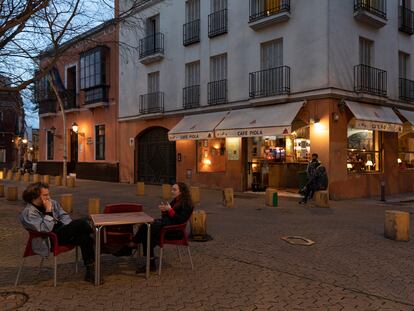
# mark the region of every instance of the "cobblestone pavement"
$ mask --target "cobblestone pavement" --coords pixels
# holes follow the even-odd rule
[[[17,220],[17,215],[23,206],[22,201],[10,202],[0,197],[0,310],[11,310],[23,304],[19,310],[274,310],[414,310],[414,256],[413,242],[396,242],[383,238],[384,214],[385,209],[398,209],[414,213],[414,203],[399,203],[398,198],[387,204],[372,200],[354,200],[333,202],[330,210],[299,205],[293,199],[281,198],[279,208],[264,207],[264,197],[259,195],[237,194],[235,200],[236,209],[227,209],[221,205],[221,191],[203,189],[201,193],[201,203],[197,208],[207,211],[207,230],[214,240],[204,243],[192,242],[191,247],[195,268],[192,272],[185,251],[181,264],[173,247],[166,247],[162,275],[151,274],[149,281],[135,273],[136,259],[131,257],[116,258],[110,255],[102,255],[104,284],[97,287],[83,281],[83,269],[78,274],[74,273],[74,252],[59,255],[58,288],[53,287],[53,262],[50,258],[40,273],[38,267],[40,260],[37,255],[28,259],[18,288],[13,285],[27,236]],[[101,198],[101,205],[117,202],[139,202],[144,204],[146,212],[156,217],[158,213],[156,206],[160,199],[161,186],[146,186],[147,196],[135,197],[135,185],[96,182],[79,180],[76,188],[52,187],[52,196],[58,198],[61,193],[74,193],[74,218],[86,215],[89,197]],[[279,238],[286,235],[300,235],[314,240],[316,244],[310,247],[290,245]],[[4,181],[4,185],[18,185],[21,191],[24,187],[24,183]]]

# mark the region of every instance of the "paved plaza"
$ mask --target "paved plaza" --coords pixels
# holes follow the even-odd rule
[[[58,287],[53,287],[53,260],[49,259],[39,274],[38,266],[41,259],[37,256],[28,259],[18,288],[13,286],[27,237],[16,216],[23,207],[23,201],[12,202],[0,197],[0,310],[12,310],[21,305],[20,310],[414,310],[414,242],[396,242],[383,238],[385,209],[397,209],[414,213],[414,203],[399,201],[408,200],[408,196],[393,197],[393,201],[386,203],[367,199],[331,202],[331,208],[327,209],[299,205],[295,198],[280,198],[278,207],[265,207],[263,195],[235,193],[235,208],[229,209],[222,206],[221,191],[201,189],[201,202],[196,208],[207,212],[207,231],[214,239],[208,242],[192,242],[191,247],[195,268],[193,272],[184,251],[181,264],[174,248],[166,246],[162,275],[151,274],[147,281],[143,275],[135,274],[136,258],[102,255],[104,285],[96,287],[83,281],[84,267],[75,275],[73,251],[59,256]],[[88,198],[101,198],[101,208],[106,204],[118,202],[142,202],[148,214],[157,217],[159,213],[156,207],[161,197],[161,186],[146,186],[146,196],[137,197],[134,185],[78,180],[76,188],[51,187],[52,198],[64,193],[73,193],[74,205],[74,218],[87,215]],[[288,235],[303,236],[317,242],[312,246],[298,246],[289,244],[279,238]],[[19,185],[19,196],[26,185],[22,182],[4,181],[4,185]]]

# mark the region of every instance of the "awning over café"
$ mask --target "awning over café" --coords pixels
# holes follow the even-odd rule
[[[287,135],[291,133],[291,125],[297,114],[303,105],[304,101],[274,105],[270,106],[250,108],[236,110],[232,110],[219,125],[215,128],[215,136],[219,138],[232,137],[242,137],[265,136]]]
[[[405,133],[410,132],[414,132],[414,111],[410,111],[401,109],[398,109],[399,114],[408,122],[406,123],[404,123],[403,130]]]
[[[220,112],[208,113],[195,115],[185,116],[174,128],[169,131],[168,135],[169,141],[184,140],[193,140],[214,138],[214,130],[217,125],[223,120],[228,111],[222,111]]]
[[[375,130],[391,132],[402,132],[402,122],[395,112],[390,107],[380,106],[369,104],[349,101],[345,101],[347,106],[351,111],[356,118],[350,122],[350,126],[357,129]]]

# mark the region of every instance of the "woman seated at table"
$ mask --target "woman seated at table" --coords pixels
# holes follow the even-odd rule
[[[161,218],[155,220],[151,227],[150,261],[150,270],[155,271],[156,269],[154,253],[154,247],[159,244],[160,232],[163,226],[169,225],[182,224],[187,222],[193,211],[193,206],[188,186],[184,183],[178,182],[172,186],[171,191],[173,200],[169,203],[167,202],[163,202],[158,206],[161,212]],[[144,256],[147,256],[146,252],[147,248],[147,225],[142,225],[133,239],[133,242],[143,244],[143,248]],[[170,232],[167,237],[169,239],[178,239],[182,236],[174,236],[174,232]],[[145,266],[138,268],[137,273],[145,273]],[[181,235],[181,231],[176,233]]]

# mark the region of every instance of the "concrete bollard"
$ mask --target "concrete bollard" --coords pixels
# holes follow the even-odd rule
[[[200,203],[200,188],[198,187],[190,187],[190,191],[192,202],[194,205]]]
[[[319,191],[316,191],[314,195],[314,198],[316,206],[320,207],[324,207],[329,208],[329,194],[327,190],[323,190]]]
[[[67,178],[67,187],[75,187],[75,177],[69,176]]]
[[[4,197],[4,184],[0,184],[0,197]]]
[[[410,225],[410,214],[407,212],[392,210],[386,210],[385,215],[384,231],[384,235],[386,238],[398,241],[409,241],[410,237],[410,231],[409,233]]]
[[[43,182],[49,184],[50,182],[50,176],[48,175],[44,175],[43,178]]]
[[[223,205],[229,208],[233,208],[234,206],[234,195],[233,188],[225,188],[223,191]]]
[[[265,194],[265,205],[270,206],[277,206],[278,204],[278,196],[277,189],[271,188],[267,188]]]
[[[40,175],[38,174],[34,174],[33,177],[33,182],[36,183],[36,182],[40,182]]]
[[[29,183],[30,181],[30,174],[29,173],[25,173],[23,176],[23,180],[25,183]]]
[[[99,214],[100,212],[100,199],[98,198],[89,198],[88,211],[89,215],[94,214]]]
[[[193,212],[190,219],[191,231],[191,235],[194,240],[205,240],[207,235],[206,224],[206,212],[203,210],[199,210]]]
[[[16,172],[14,175],[14,181],[19,182],[21,178],[21,173],[20,172]]]
[[[145,183],[143,182],[137,182],[137,195],[140,196],[144,196],[145,194]]]
[[[171,185],[169,184],[163,184],[162,187],[162,198],[163,200],[167,200],[169,201],[171,197]]]
[[[17,201],[18,199],[18,190],[17,186],[11,186],[7,187],[6,199],[9,201]]]
[[[60,198],[60,203],[63,209],[69,214],[73,213],[73,201],[72,194],[62,194]]]
[[[55,186],[61,186],[62,184],[62,177],[60,176],[55,176]]]

